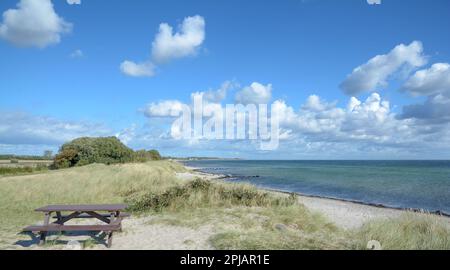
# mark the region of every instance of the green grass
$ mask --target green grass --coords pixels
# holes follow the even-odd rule
[[[176,178],[175,172],[185,171],[184,167],[175,162],[165,161],[154,161],[145,163],[112,165],[93,164],[87,166],[51,171],[40,174],[4,177],[0,179],[0,247],[10,247],[22,227],[41,222],[42,216],[32,210],[45,204],[94,203],[128,203],[134,216],[150,215],[154,217],[149,222],[196,228],[205,225],[213,227],[215,233],[210,239],[212,246],[220,249],[365,249],[369,240],[378,240],[384,249],[450,249],[450,225],[435,216],[419,214],[408,214],[397,219],[373,221],[356,230],[347,231],[337,227],[319,213],[312,212],[298,202],[295,196],[280,195],[259,190],[253,186],[245,184],[234,184],[217,181],[212,182],[199,179],[191,181],[183,181]]]

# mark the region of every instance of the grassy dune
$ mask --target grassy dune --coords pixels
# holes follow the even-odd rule
[[[140,190],[153,190],[157,192],[165,190],[169,186],[176,185],[177,181],[174,172],[185,169],[178,164],[161,161],[155,161],[144,164],[128,164],[111,166],[96,164],[68,169],[52,171],[42,174],[38,174],[0,178],[0,221],[0,233],[20,231],[21,227],[41,220],[42,216],[38,213],[34,213],[34,209],[47,204],[92,203],[110,203],[123,202],[127,195]]]
[[[128,164],[107,166],[98,164],[55,171],[39,174],[0,178],[0,248],[11,245],[22,227],[41,221],[42,216],[32,210],[45,204],[66,203],[104,203],[127,202],[134,216],[151,215],[157,217],[151,222],[178,226],[197,227],[207,224],[215,228],[215,234],[210,239],[213,246],[220,249],[365,249],[368,241],[374,239],[380,241],[385,249],[450,249],[450,230],[449,225],[429,215],[408,214],[399,219],[372,222],[357,230],[347,231],[337,227],[320,214],[310,211],[300,204],[295,196],[285,196],[261,191],[250,185],[201,180],[183,181],[176,178],[175,172],[180,172],[186,170],[179,163],[166,161],[155,161],[139,164]]]

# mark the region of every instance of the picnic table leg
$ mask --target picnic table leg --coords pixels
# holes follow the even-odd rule
[[[39,245],[41,245],[45,244],[47,233],[48,232],[40,232],[40,236]],[[49,223],[51,212],[47,212],[45,213],[44,222],[44,226],[47,226]]]
[[[110,248],[111,248],[112,245],[113,233],[112,231],[108,232],[107,233],[108,237],[107,238],[107,247]]]
[[[65,222],[62,220],[62,215],[60,211],[58,211],[56,212],[57,218],[57,219],[56,223],[62,225],[64,225]],[[62,234],[66,233],[64,232],[66,231],[61,231]]]
[[[118,231],[118,232],[122,232],[122,225],[121,227],[122,218],[120,216],[120,211],[116,211],[115,214],[115,219],[119,221],[120,225],[120,227]]]
[[[109,224],[113,224],[113,222],[114,222],[116,217],[116,213],[114,212],[110,212],[110,220]]]
[[[62,225],[65,223],[61,223],[62,219],[62,216],[60,211],[58,211],[56,212],[57,218],[57,223],[61,224]]]

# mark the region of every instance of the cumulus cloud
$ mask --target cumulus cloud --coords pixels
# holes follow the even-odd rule
[[[284,100],[276,100],[272,103],[273,109],[279,117],[280,149],[272,153],[273,157],[282,157],[283,150],[288,158],[299,157],[322,157],[326,156],[331,158],[342,157],[355,157],[362,158],[375,157],[381,158],[434,156],[432,149],[440,149],[449,142],[450,123],[424,121],[423,119],[402,117],[398,114],[392,111],[390,102],[377,93],[373,93],[363,100],[351,96],[342,107],[337,101],[327,101],[317,95],[310,95],[300,107],[294,108]],[[211,140],[205,136],[183,142],[181,138],[181,126],[175,124],[168,127],[164,135],[158,138],[169,144],[170,140],[176,139],[179,147],[191,152],[195,149],[211,148],[217,152],[230,153],[231,149],[235,149],[242,156],[254,154],[259,149],[259,145],[248,140],[240,141],[223,141]],[[178,117],[184,106],[192,108],[193,99],[201,94],[204,98],[209,91],[191,93],[191,103],[169,100],[150,104],[144,112],[147,117]],[[204,101],[204,111],[219,112],[225,110],[225,105],[220,102],[226,98],[221,95],[217,95],[221,98],[214,98]],[[441,103],[441,107],[434,106],[436,112],[428,117],[434,117],[450,106],[449,99],[435,98],[434,105]],[[239,93],[246,89],[252,89],[251,85],[242,88]],[[218,94],[210,90],[210,96],[214,97]]]
[[[367,0],[367,3],[370,5],[377,5],[381,4],[381,0]]]
[[[402,119],[406,119],[411,118],[425,120],[429,123],[450,122],[450,98],[439,94],[437,95],[433,95],[428,97],[424,103],[420,104],[407,105],[403,107],[402,115],[398,116]]]
[[[235,101],[238,103],[245,104],[243,105],[250,104],[266,104],[271,100],[272,94],[272,84],[264,85],[257,82],[253,82],[250,86],[245,87],[235,95]]]
[[[77,5],[80,5],[81,4],[81,0],[67,0],[67,3],[70,5],[75,5],[73,4]]]
[[[3,21],[0,25],[0,38],[4,39],[16,45],[26,47],[36,47],[43,48],[49,45],[59,43],[61,39],[62,34],[70,32],[73,25],[67,22],[55,12],[53,5],[51,0],[20,0],[16,9],[9,9],[3,13]]]
[[[151,59],[144,62],[144,64],[139,64],[129,61],[124,61],[121,65],[121,71],[125,74],[131,76],[140,77],[144,76],[149,77],[154,75],[155,63],[160,64],[166,63],[174,59],[195,55],[205,38],[205,21],[203,17],[198,15],[191,17],[186,17],[180,26],[178,31],[174,33],[172,28],[169,24],[165,23],[160,24],[159,31],[156,35],[152,45]]]
[[[226,81],[219,87],[221,88],[215,90],[199,91],[195,92],[190,95],[190,103],[184,103],[180,101],[176,100],[164,100],[157,102],[153,102],[149,104],[142,110],[145,116],[150,117],[175,117],[179,116],[182,112],[184,108],[188,107],[192,109],[193,103],[195,98],[201,96],[203,101],[203,106],[204,110],[211,113],[215,110],[221,110],[221,103],[226,97],[229,90],[235,88],[236,84],[230,81]]]
[[[165,100],[160,102],[154,103],[155,102],[148,104],[144,110],[143,110],[145,115],[148,117],[175,117],[179,115],[182,111],[185,104],[177,100]]]
[[[120,70],[125,74],[129,76],[136,77],[149,77],[154,76],[154,72],[155,66],[150,62],[138,63],[134,63],[136,62],[125,60],[127,61],[122,62],[120,66]]]
[[[401,44],[392,49],[388,54],[378,55],[371,59],[366,63],[354,69],[340,85],[341,89],[348,95],[357,95],[366,92],[374,91],[378,88],[382,88],[387,86],[387,79],[403,67],[416,68],[424,65],[427,61],[426,57],[423,54],[423,48],[422,43],[418,41],[415,41],[408,45]]]
[[[450,65],[447,63],[436,63],[427,69],[419,70],[406,81],[402,87],[402,90],[416,96],[427,96],[425,103],[409,105],[403,107],[403,112],[400,116],[400,118],[410,118],[425,119],[430,122],[446,122],[450,121]]]
[[[402,88],[403,90],[408,92],[414,95],[420,95],[425,96],[438,94],[442,94],[450,97],[450,65],[447,63],[435,63],[428,69],[419,70],[406,81]]]
[[[183,20],[178,32],[173,33],[173,29],[169,24],[165,23],[160,24],[159,31],[152,44],[152,57],[154,61],[160,63],[170,61],[170,60],[187,56],[194,55],[199,47],[203,42],[205,38],[205,21],[203,17],[197,15],[192,17],[188,17]]]

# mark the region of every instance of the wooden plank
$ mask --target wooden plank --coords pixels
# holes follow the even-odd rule
[[[72,213],[64,218],[62,218],[56,221],[55,223],[62,225],[66,222],[80,215],[82,213],[77,211],[73,213]],[[46,225],[45,222],[44,225]]]
[[[78,205],[47,205],[47,206],[36,209],[35,211],[44,212],[55,212],[60,211],[58,212],[67,211],[78,211],[82,212],[93,211],[109,211],[107,212],[116,211],[121,211],[126,209],[127,208],[127,204],[82,204]]]
[[[109,224],[111,220],[112,219],[108,219],[108,218],[93,211],[89,211],[85,213],[89,215],[90,215],[90,216],[98,219],[104,222]]]
[[[116,231],[120,229],[121,225],[119,224],[94,225],[60,225],[50,224],[52,225],[42,226],[37,225],[35,226],[29,226],[23,229],[23,231],[28,232],[50,232],[73,231]]]

